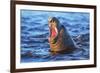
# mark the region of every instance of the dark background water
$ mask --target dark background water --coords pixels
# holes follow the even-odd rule
[[[90,30],[89,25],[89,13],[77,12],[61,12],[45,11],[39,11],[25,10],[21,10],[21,52],[20,50],[21,54],[21,62],[40,62],[57,61],[62,61],[66,60],[64,61],[73,60],[84,60],[89,59],[89,28]],[[50,47],[48,41],[49,33],[48,22],[48,18],[50,17],[57,17],[62,25],[64,25],[68,31],[72,38],[75,42],[76,44],[80,49],[77,50],[72,53],[68,54],[62,54],[52,55],[49,51]]]

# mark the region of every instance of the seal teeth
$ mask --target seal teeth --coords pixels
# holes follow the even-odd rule
[[[56,27],[55,29],[56,33],[56,35],[58,35],[58,31]]]

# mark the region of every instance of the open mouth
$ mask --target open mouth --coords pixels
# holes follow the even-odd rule
[[[55,38],[57,37],[58,33],[58,31],[56,27],[54,28],[50,28],[50,37]]]

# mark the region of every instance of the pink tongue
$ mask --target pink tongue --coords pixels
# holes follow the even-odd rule
[[[56,30],[55,29],[52,29],[51,33],[52,32],[51,36],[54,37],[56,36]]]

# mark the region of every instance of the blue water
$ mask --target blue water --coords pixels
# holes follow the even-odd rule
[[[89,19],[90,14],[89,13],[77,12],[61,12],[47,11],[43,11],[21,10],[21,62],[40,62],[57,61],[62,61],[66,60],[64,61],[75,60],[84,60],[89,59],[89,29],[90,29],[89,26],[89,21],[90,17]],[[50,47],[48,41],[49,33],[48,22],[48,18],[50,17],[57,17],[62,25],[64,25],[68,31],[72,38],[75,42],[76,44],[80,49],[73,52],[74,53],[66,54],[60,54],[52,55],[49,51]]]

